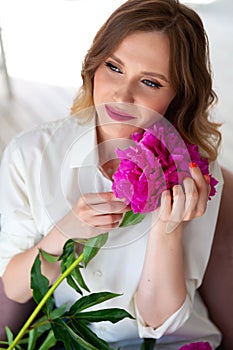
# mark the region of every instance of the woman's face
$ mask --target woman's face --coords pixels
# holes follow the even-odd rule
[[[154,31],[152,32],[136,32],[127,36],[116,49],[97,69],[94,76],[94,92],[93,96],[98,118],[98,133],[99,141],[116,138],[130,138],[130,135],[137,130],[150,126],[158,119],[159,115],[164,115],[170,103],[175,96],[175,92],[170,82],[169,69],[169,60],[170,56],[169,43],[167,36],[159,32]]]

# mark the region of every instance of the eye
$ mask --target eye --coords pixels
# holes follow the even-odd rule
[[[147,86],[153,88],[161,88],[162,86],[161,84],[147,79],[144,79],[142,82]]]
[[[107,61],[105,62],[105,66],[109,68],[111,71],[122,74],[122,72],[118,67]]]

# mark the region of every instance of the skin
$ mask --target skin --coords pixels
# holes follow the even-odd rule
[[[119,138],[128,140],[133,132],[141,129],[155,122],[158,114],[163,115],[174,97],[175,92],[169,81],[169,45],[167,37],[163,33],[153,32],[137,32],[126,37],[113,53],[97,68],[94,79],[94,101],[98,116],[97,134],[98,142],[101,147],[100,162],[102,162],[102,169],[105,174],[110,166],[114,172],[118,164],[108,153],[109,143]],[[192,167],[190,171],[192,177],[185,179],[182,185],[174,186],[172,193],[165,191],[162,195],[161,207],[153,213],[153,220],[149,234],[145,260],[136,296],[137,307],[146,324],[156,328],[181,307],[186,297],[186,287],[184,275],[182,240],[184,222],[205,214],[208,197],[208,186],[198,167]],[[118,226],[125,212],[129,210],[122,201],[116,199],[111,192],[105,193],[87,193],[80,198],[73,209],[76,219],[71,211],[58,224],[68,236],[73,237],[72,227],[78,228],[74,232],[79,232],[79,236],[74,238],[89,238],[111,230]],[[31,297],[30,282],[30,269],[37,253],[39,247],[53,254],[61,254],[63,246],[67,239],[55,226],[48,235],[35,247],[13,257],[7,267],[3,276],[3,280],[7,296],[19,302],[23,302]],[[106,112],[106,103],[135,117],[132,121],[122,122],[113,121]],[[56,279],[59,273],[59,265],[51,267],[45,260],[42,264],[42,271],[49,279],[51,283]]]
[[[137,32],[126,37],[113,54],[104,61],[96,71],[94,79],[94,102],[97,110],[99,123],[98,132],[99,143],[100,142],[116,138],[130,138],[131,133],[143,127],[144,128],[155,122],[156,116],[155,112],[163,115],[166,111],[168,106],[174,97],[175,92],[169,81],[169,43],[167,38],[163,33],[151,32],[147,33],[143,32]],[[137,118],[127,123],[122,122],[118,123],[112,121],[104,110],[104,105],[109,103],[116,109],[123,110],[135,116]]]

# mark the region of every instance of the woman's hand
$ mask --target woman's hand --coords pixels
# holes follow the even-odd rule
[[[68,238],[87,239],[101,234],[118,227],[124,213],[130,209],[123,201],[117,199],[112,192],[103,192],[101,193],[89,193],[82,196],[73,208],[57,225],[58,230]]]
[[[7,287],[6,292],[7,296],[16,301],[23,302],[27,301],[31,296],[29,272],[34,261],[38,253],[38,249],[44,250],[52,254],[57,256],[61,255],[66,240],[70,238],[79,239],[88,239],[112,229],[118,226],[125,212],[130,209],[123,202],[115,198],[114,194],[110,192],[104,193],[91,193],[83,195],[78,201],[74,207],[63,219],[56,223],[49,233],[34,247],[14,256],[8,265],[4,274],[4,283]],[[43,259],[41,268],[43,273],[49,280],[52,284],[60,273],[60,262],[52,264]],[[84,246],[78,243],[76,253],[80,254]],[[20,285],[15,288],[14,280],[20,280]]]
[[[190,171],[192,178],[186,178],[183,183],[185,196],[186,196],[184,216],[183,220],[186,221],[190,220],[194,218],[202,216],[205,213],[207,205],[210,189],[210,179],[208,175],[203,176],[202,172],[196,164],[192,162],[190,165]]]
[[[165,232],[169,233],[173,231],[181,225],[184,221],[188,221],[194,218],[202,216],[206,210],[209,193],[209,176],[203,176],[199,168],[194,164],[196,163],[191,163],[190,171],[192,176],[185,178],[182,185],[175,185],[171,191],[167,190],[162,193],[161,199],[161,203],[160,207],[153,215],[153,223],[157,223],[159,221],[166,225]]]

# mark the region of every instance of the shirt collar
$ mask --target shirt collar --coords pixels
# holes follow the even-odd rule
[[[91,120],[82,124],[78,124],[77,136],[71,148],[70,155],[70,167],[72,168],[97,165],[99,161],[98,150],[97,146],[96,123],[96,119],[94,116]]]

